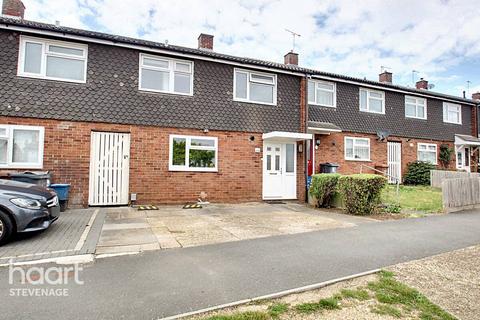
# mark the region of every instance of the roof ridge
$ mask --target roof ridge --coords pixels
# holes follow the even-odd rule
[[[102,32],[63,26],[30,20],[18,19],[2,16],[0,16],[0,23],[9,24],[20,26],[57,32],[65,32],[87,37],[139,45],[147,47],[158,48],[197,55],[234,61],[255,66],[256,65],[282,70],[307,74],[312,76],[336,78],[342,80],[355,82],[384,87],[384,88],[397,89],[413,93],[414,94],[419,94],[465,102],[472,104],[476,104],[475,100],[433,91],[422,90],[406,86],[389,83],[383,83],[378,81],[359,78],[300,66],[283,64],[283,63],[247,57],[236,56],[229,54],[221,53],[214,51],[207,51],[183,46],[167,44],[159,42],[125,36],[111,34]]]

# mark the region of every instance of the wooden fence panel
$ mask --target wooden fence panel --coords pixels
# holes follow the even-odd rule
[[[441,185],[443,200],[443,207],[446,212],[451,212],[476,208],[480,207],[480,178],[476,177],[465,177],[467,178],[444,179]]]
[[[474,173],[455,171],[433,170],[432,169],[430,173],[431,177],[431,185],[432,187],[441,188],[442,186],[442,181],[446,179],[471,178],[469,177],[480,178],[480,173]]]

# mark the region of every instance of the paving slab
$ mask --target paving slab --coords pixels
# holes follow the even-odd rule
[[[369,222],[369,219],[353,218],[344,215],[326,214],[322,211],[314,209],[299,203],[289,202],[284,204],[251,203],[239,204],[215,204],[207,205],[200,209],[184,209],[180,206],[159,206],[158,210],[139,211],[134,208],[111,208],[107,210],[105,221],[98,246],[101,250],[96,251],[103,253],[117,253],[123,250],[136,250],[136,246],[156,243],[161,249],[196,246],[266,237],[300,233],[337,228],[353,227],[360,223]]]
[[[8,243],[0,247],[0,264],[12,262],[21,262],[73,255],[82,254],[93,251],[91,247],[95,247],[100,233],[96,231],[100,226],[99,224],[104,217],[102,209],[89,208],[87,209],[75,209],[62,212],[58,220],[47,230],[40,232],[22,234],[18,234]],[[89,232],[93,229],[95,232]]]

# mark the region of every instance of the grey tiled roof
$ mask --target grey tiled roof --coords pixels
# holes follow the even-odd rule
[[[468,103],[476,103],[473,100],[426,90],[419,90],[414,88],[353,77],[311,69],[293,65],[289,65],[245,57],[241,57],[224,54],[208,50],[195,49],[181,46],[169,45],[162,43],[110,34],[55,25],[26,20],[4,17],[0,17],[0,24],[24,27],[40,30],[49,31],[110,41],[120,43],[143,46],[150,48],[168,50],[179,53],[190,54],[242,63],[247,65],[258,66],[287,71],[302,73],[312,75],[336,78],[341,80],[352,81],[372,85],[381,86],[387,89],[394,89],[401,90],[413,93],[429,95],[433,97],[446,98]]]

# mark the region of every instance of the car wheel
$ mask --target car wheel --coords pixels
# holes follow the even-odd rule
[[[0,211],[0,245],[4,244],[10,237],[12,233],[13,229],[13,225],[11,220],[8,215],[3,212]]]

